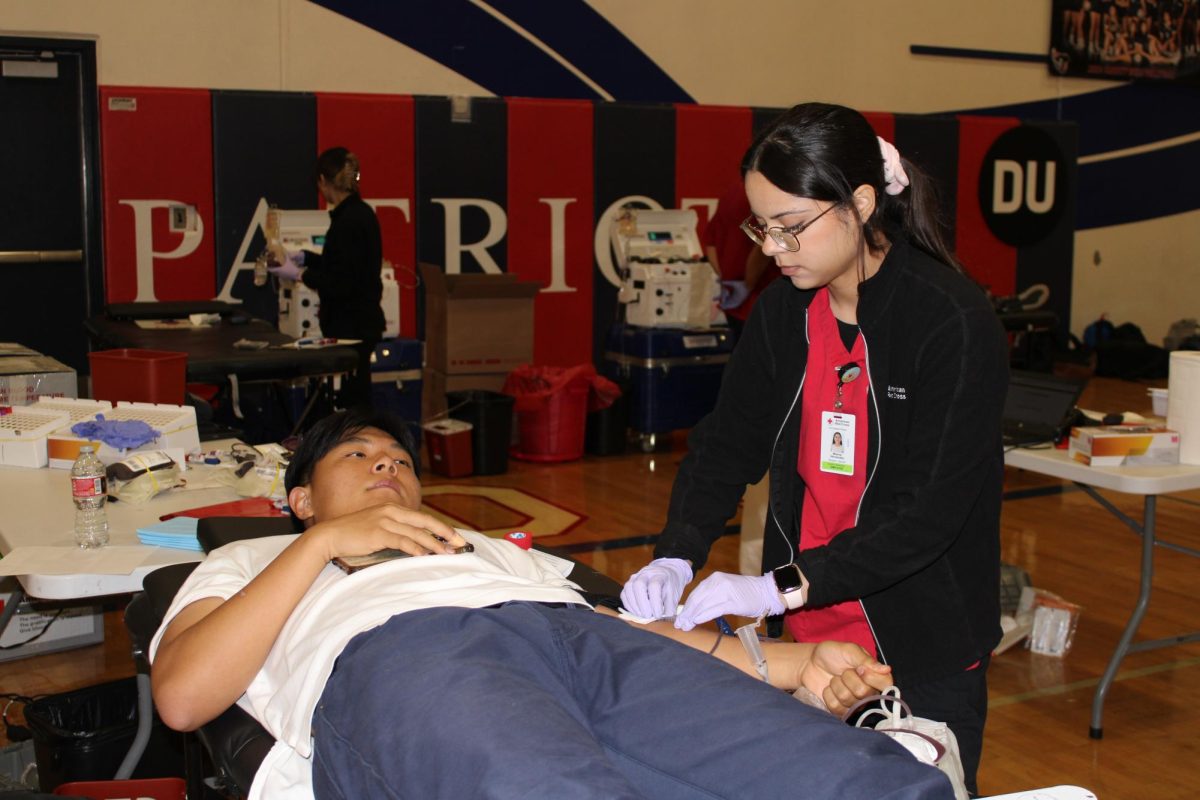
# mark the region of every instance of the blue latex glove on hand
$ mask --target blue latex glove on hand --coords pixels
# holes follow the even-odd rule
[[[675,615],[684,587],[691,581],[693,574],[691,567],[686,560],[675,558],[660,558],[653,561],[630,577],[621,592],[621,602],[624,609],[640,617],[658,619]]]
[[[294,254],[288,254],[285,260],[279,266],[268,266],[268,272],[278,278],[287,279],[294,281],[300,281],[303,272],[303,268]]]
[[[724,280],[720,282],[721,288],[720,298],[718,304],[722,310],[727,310],[736,308],[743,304],[751,292],[743,280]]]
[[[760,576],[745,576],[718,572],[713,574],[700,583],[690,594],[683,608],[677,616],[674,625],[678,630],[689,631],[697,625],[727,614],[750,618],[781,614],[787,609],[771,574]]]

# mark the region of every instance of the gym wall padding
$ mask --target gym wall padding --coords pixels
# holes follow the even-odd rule
[[[315,185],[316,119],[315,97],[310,94],[273,92],[213,91],[212,100],[213,180],[215,203],[214,237],[217,257],[216,272],[219,287],[235,263],[252,262],[266,243],[259,229],[247,249],[242,253],[243,238],[261,198],[283,209],[316,209],[319,196]],[[244,270],[237,275],[233,295],[242,299],[248,313],[274,322],[278,314],[278,299],[270,285],[254,287],[252,270]]]
[[[102,110],[106,295],[110,301],[135,298],[137,259],[133,212],[122,201],[169,199],[196,205],[205,230],[196,251],[181,259],[154,258],[152,291],[158,299],[208,299],[220,293],[229,270],[240,257],[251,262],[264,243],[258,230],[242,250],[261,198],[285,208],[318,208],[313,169],[316,153],[331,145],[345,145],[361,156],[365,199],[409,200],[409,217],[386,204],[379,210],[385,256],[401,269],[401,284],[420,260],[465,272],[507,270],[551,288],[556,204],[561,215],[562,283],[535,299],[535,359],[540,363],[566,365],[601,357],[607,330],[618,315],[606,216],[620,202],[669,208],[693,201],[703,225],[709,208],[738,176],[739,160],[754,135],[783,109],[553,100],[471,98],[466,121],[453,121],[448,97],[217,91],[105,87],[101,97],[137,97],[138,112]],[[1042,282],[1051,288],[1050,308],[1068,325],[1076,204],[1076,127],[1069,123],[1023,123],[1015,117],[946,117],[868,112],[872,127],[937,179],[949,232],[968,273],[999,296]],[[993,233],[980,200],[981,172],[998,137],[1015,129],[1044,132],[1061,153],[1064,196],[1056,200],[1054,225],[1045,236],[1020,245],[1006,244]],[[253,313],[274,320],[277,310],[273,292],[253,286],[249,271],[240,273],[232,293]],[[424,336],[420,290],[401,293],[403,335]],[[169,251],[179,235],[170,233],[165,209],[153,217],[153,251]],[[461,228],[447,234],[447,208]]]
[[[590,361],[592,353],[592,296],[595,280],[592,247],[595,214],[593,208],[593,105],[588,102],[515,99],[508,101],[507,256],[509,270],[525,280],[537,281],[546,289],[536,298],[534,313],[534,362],[546,365],[569,366]],[[553,259],[560,259],[561,279],[552,275]],[[560,216],[561,232],[553,230],[555,213]]]
[[[891,134],[885,134],[876,126],[877,134],[892,141],[904,156],[921,167],[933,180],[938,189],[939,202],[944,218],[943,233],[950,248],[954,247],[956,239],[952,210],[956,207],[958,163],[958,125],[953,118],[908,115],[890,115],[892,124]]]
[[[1018,120],[999,118],[981,118],[959,117],[958,140],[957,197],[965,200],[955,205],[956,254],[972,276],[996,295],[1002,296],[1012,294],[1016,286],[1016,249],[998,239],[986,223],[983,210],[975,199],[978,194],[980,174],[988,149],[1001,134],[1020,124]]]
[[[671,105],[598,104],[595,109],[594,173],[595,177],[595,224],[604,218],[613,204],[631,201],[635,206],[646,207],[646,202],[624,198],[645,197],[661,208],[671,208],[675,197],[675,109]],[[596,274],[593,298],[593,323],[592,352],[595,363],[601,363],[606,334],[612,324],[618,320],[617,288],[604,274]],[[596,240],[610,264],[612,258],[606,229],[597,233]]]
[[[211,100],[209,90],[101,87],[100,96],[101,159],[106,303],[127,302],[137,299],[166,301],[213,297],[214,291],[214,220]],[[204,230],[196,247],[188,253],[182,232],[172,231],[166,202],[149,210],[149,230],[138,230],[135,207],[127,204],[158,200],[193,206]],[[149,269],[138,294],[138,262]],[[179,251],[180,257],[162,257]]]
[[[687,198],[705,198],[720,199],[734,184],[741,183],[740,162],[751,140],[752,114],[749,108],[681,105],[676,105],[675,156],[675,207],[682,207]],[[708,207],[700,207],[696,209],[698,217],[698,233],[702,238],[711,214]]]
[[[347,147],[359,157],[361,175],[359,192],[370,202],[385,200],[375,207],[381,230],[383,257],[392,263],[400,289],[400,334],[406,338],[417,338],[416,311],[417,283],[416,271],[415,150],[414,105],[412,97],[325,93],[316,95],[317,151],[321,152],[332,147]],[[400,205],[401,201],[408,203],[407,214]]]

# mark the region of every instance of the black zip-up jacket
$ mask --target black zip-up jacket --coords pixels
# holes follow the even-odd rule
[[[914,684],[962,671],[992,651],[999,638],[999,519],[1003,478],[1001,418],[1008,377],[1006,337],[986,296],[969,279],[902,240],[890,249],[878,272],[861,286],[857,315],[867,354],[865,367],[869,382],[867,482],[855,526],[838,534],[829,544],[796,553],[804,487],[797,470],[801,400],[808,350],[807,311],[815,291],[799,291],[787,280],[777,280],[761,295],[727,367],[715,410],[694,428],[672,492],[668,518],[654,555],[690,559],[698,572],[746,488],[770,470],[770,497],[763,548],[764,571],[795,561],[809,581],[808,604],[814,607],[859,598],[875,638],[880,660],[892,665],[896,681]]]
[[[385,318],[380,305],[382,294],[382,249],[380,228],[374,210],[354,191],[330,211],[331,222],[321,254],[305,251],[303,283],[318,292],[320,303],[318,318],[323,336],[377,341],[385,327]]]

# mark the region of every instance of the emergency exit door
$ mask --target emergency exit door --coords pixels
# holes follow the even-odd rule
[[[94,42],[0,37],[0,189],[0,342],[17,342],[68,364],[82,374],[87,372],[87,340],[82,321],[100,308],[102,293],[98,218],[95,47]]]

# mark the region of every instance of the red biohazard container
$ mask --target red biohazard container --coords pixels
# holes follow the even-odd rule
[[[460,477],[472,475],[474,470],[472,452],[472,424],[454,419],[442,419],[427,423],[422,426],[426,443],[429,469],[434,473],[448,477]]]
[[[180,778],[156,778],[106,781],[79,781],[60,784],[52,793],[57,796],[86,797],[95,800],[127,800],[132,798],[154,800],[186,800],[186,782]]]
[[[89,353],[93,399],[183,405],[185,395],[187,354],[180,352],[123,348]]]

